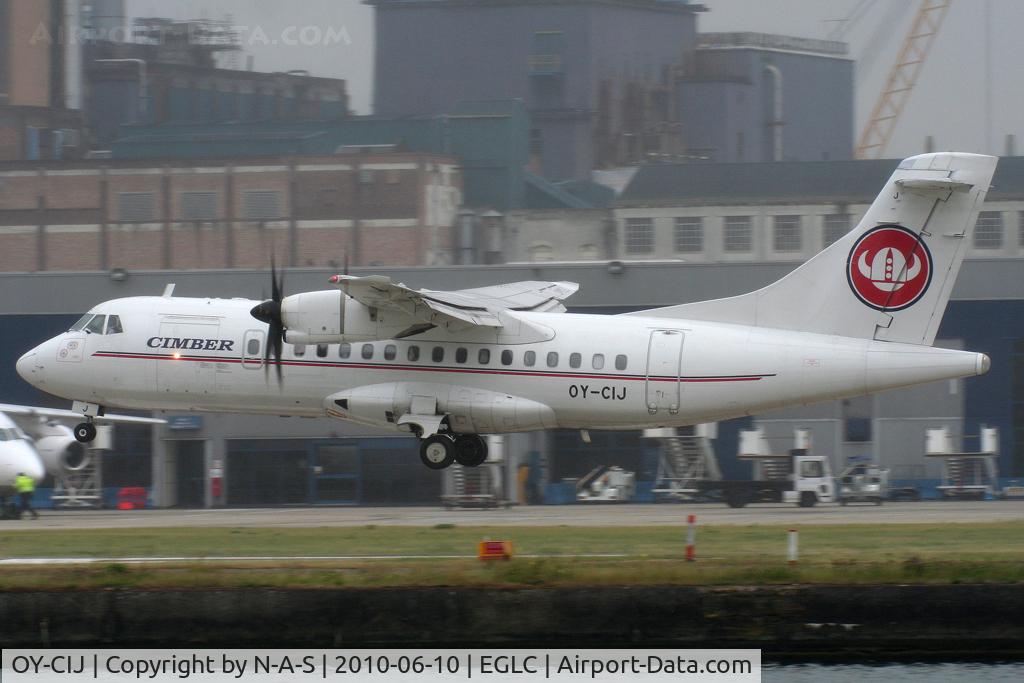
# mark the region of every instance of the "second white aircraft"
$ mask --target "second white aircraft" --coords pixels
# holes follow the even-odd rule
[[[997,161],[994,157],[958,153],[921,155],[902,162],[856,228],[780,281],[749,295],[612,316],[568,314],[561,302],[577,290],[576,284],[530,282],[451,292],[413,290],[383,277],[333,276],[334,289],[284,297],[276,277],[269,302],[149,296],[100,303],[67,332],[43,343],[18,360],[18,374],[40,389],[71,400],[83,420],[74,433],[83,442],[96,436],[91,422],[108,407],[331,417],[412,432],[422,439],[420,455],[427,467],[476,466],[486,460],[486,443],[479,435],[558,428],[627,429],[680,426],[738,417],[785,406],[848,397],[920,383],[983,374],[990,368],[986,355],[932,347]]]

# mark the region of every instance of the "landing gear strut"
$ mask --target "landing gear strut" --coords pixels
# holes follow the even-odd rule
[[[78,424],[74,429],[74,436],[77,441],[81,443],[90,443],[95,440],[97,433],[95,425],[91,421]]]

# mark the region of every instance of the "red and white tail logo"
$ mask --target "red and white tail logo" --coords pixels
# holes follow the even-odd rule
[[[857,241],[850,252],[847,264],[847,276],[852,292],[867,306],[882,311],[898,311],[912,306],[925,294],[931,281],[933,270],[932,256],[927,246],[916,234],[899,225],[883,225],[868,231]]]

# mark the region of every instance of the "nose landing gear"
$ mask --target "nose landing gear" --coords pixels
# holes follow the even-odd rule
[[[443,433],[426,438],[421,442],[420,455],[422,462],[429,468],[435,470],[444,470],[456,462],[465,467],[478,467],[486,461],[488,454],[486,441],[480,435],[466,435],[450,436]]]
[[[77,441],[81,443],[90,443],[95,440],[97,433],[95,425],[91,422],[84,422],[75,426],[74,430],[74,436]]]

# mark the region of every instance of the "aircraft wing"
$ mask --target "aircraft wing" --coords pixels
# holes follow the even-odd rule
[[[10,415],[20,416],[53,418],[82,421],[83,415],[74,411],[27,406],[0,404],[0,412]],[[101,424],[145,424],[154,425],[167,423],[164,419],[128,416],[113,414],[107,414],[93,418],[95,422]]]
[[[578,284],[569,282],[545,282],[529,281],[472,289],[448,291],[414,290],[385,276],[373,276],[361,277],[338,275],[330,281],[351,297],[368,307],[394,310],[404,313],[425,324],[464,327],[480,326],[497,328],[504,326],[500,314],[505,311],[565,312],[563,302],[580,288]]]

